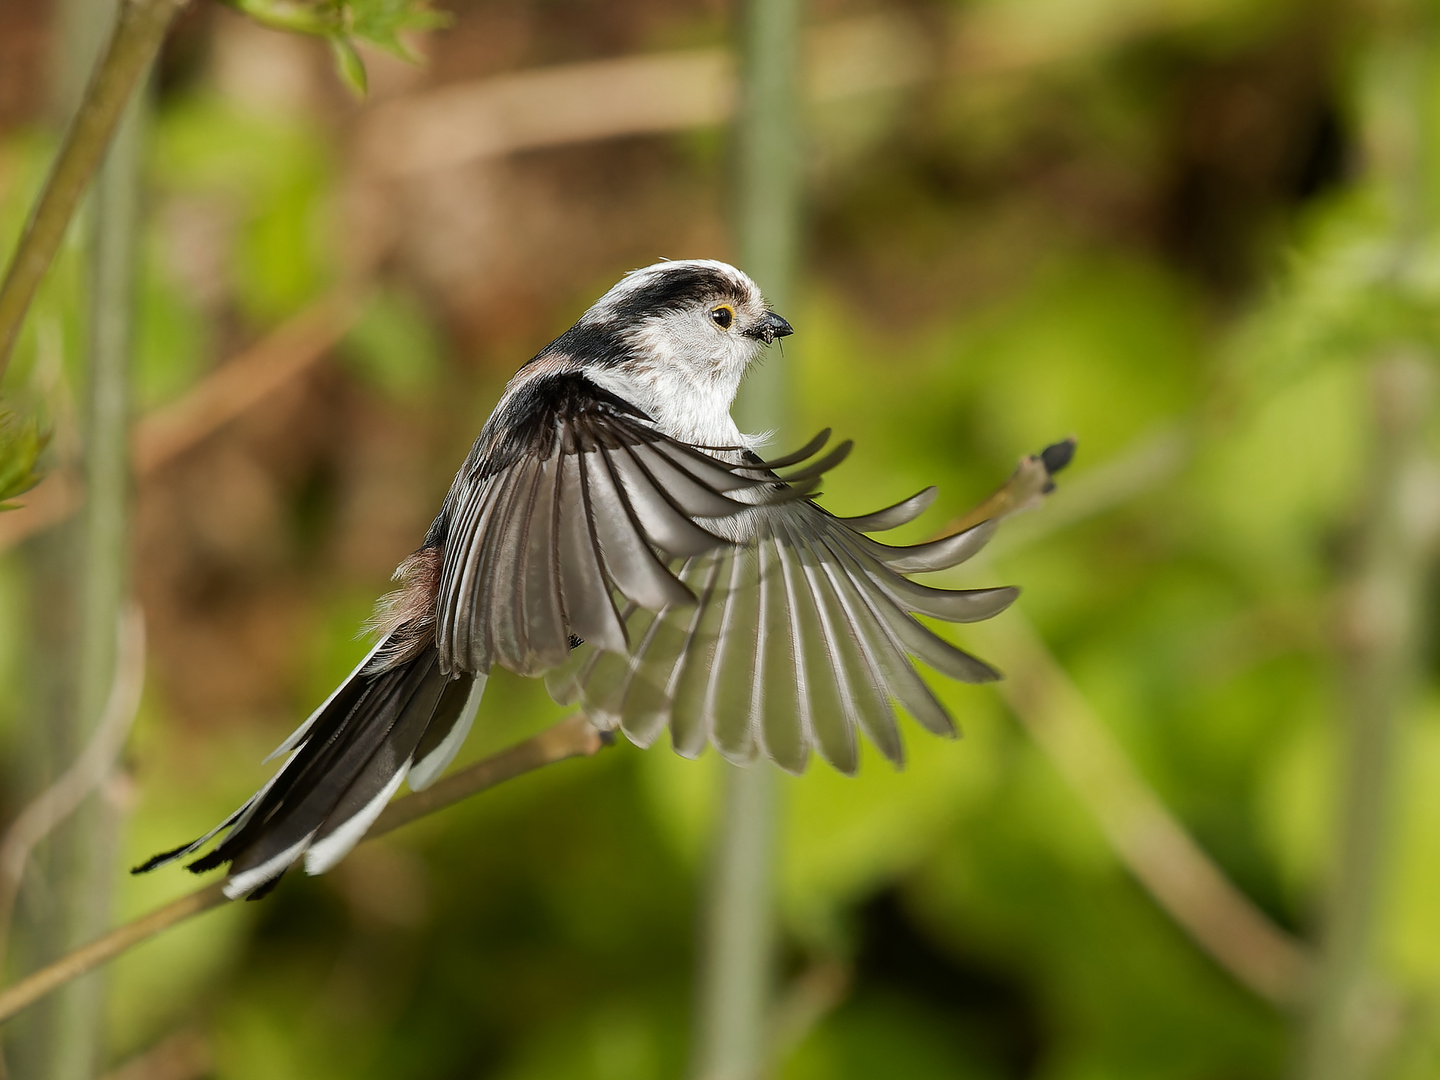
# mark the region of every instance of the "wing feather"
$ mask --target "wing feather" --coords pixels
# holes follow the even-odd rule
[[[709,731],[716,747],[724,757],[736,764],[748,763],[755,755],[755,728],[753,712],[753,699],[760,640],[760,615],[759,560],[755,546],[735,548],[731,575],[726,589],[712,667],[709,672],[702,707],[702,726]]]
[[[561,580],[557,537],[559,498],[558,486],[559,462],[553,457],[541,462],[539,482],[531,513],[528,549],[523,571],[523,618],[527,648],[522,669],[526,674],[535,674],[562,665],[569,655],[569,637],[561,600]]]
[[[537,556],[530,548],[530,530],[543,476],[540,460],[522,464],[511,484],[511,497],[504,516],[496,520],[492,541],[482,556],[491,568],[480,602],[475,608],[477,618],[484,630],[481,655],[471,654],[472,665],[490,654],[511,670],[529,673],[527,659],[530,649],[524,625],[527,566]]]
[[[698,757],[711,735],[705,714],[711,673],[715,669],[722,625],[739,568],[740,547],[730,546],[721,550],[712,573],[711,583],[699,608],[680,662],[680,669],[673,693],[671,712],[672,743],[677,753],[687,757]]]
[[[934,501],[938,493],[938,488],[931,486],[902,501],[869,514],[837,519],[853,530],[864,533],[887,531],[910,522],[922,514]]]
[[[626,692],[631,678],[632,664],[631,658],[623,653],[594,650],[593,655],[581,669],[579,676],[582,683],[581,699],[587,715],[594,724],[603,730],[613,730],[620,726]],[[621,616],[627,627],[627,632],[632,641],[640,640],[655,617],[655,613],[632,602],[627,605]]]
[[[561,458],[560,495],[561,502],[559,551],[562,601],[571,631],[598,648],[623,653],[628,645],[624,628],[616,613],[609,585],[602,570],[581,456],[572,454]]]
[[[580,456],[582,472],[587,481],[593,521],[609,579],[627,596],[649,609],[657,611],[671,604],[694,603],[694,598],[657,558],[650,544],[641,534],[604,453],[598,449]]]
[[[622,483],[629,502],[642,528],[653,545],[673,555],[682,556],[700,555],[723,543],[722,539],[695,524],[690,515],[673,501],[678,495],[669,493],[642,461],[634,446],[622,446],[615,451],[607,452],[607,461]],[[732,502],[732,510],[740,506]]]
[[[865,618],[867,610],[856,581],[841,563],[821,557],[820,564],[829,585],[828,595],[843,619],[845,632],[837,635],[836,641],[845,667],[858,675],[850,681],[858,727],[887,758],[898,766],[904,761],[903,747],[893,711],[889,703],[884,675],[865,632]]]
[[[958,565],[977,554],[989,541],[998,526],[998,521],[991,519],[959,533],[933,541],[908,547],[893,547],[864,536],[855,537],[863,549],[893,571],[906,574],[939,571]]]
[[[807,673],[803,659],[804,647],[797,615],[798,602],[792,589],[787,564],[795,558],[786,537],[772,535],[761,542],[760,596],[761,602],[759,659],[760,667],[755,683],[752,713],[764,752],[785,770],[799,774],[807,763],[812,740]]]
[[[756,462],[756,467],[772,471],[808,460],[820,451],[827,443],[832,433],[832,429],[826,428],[821,431],[800,449],[773,459],[764,459]]]
[[[828,762],[845,774],[853,774],[858,765],[856,733],[860,721],[850,680],[864,672],[847,670],[839,635],[849,633],[849,628],[835,611],[829,584],[811,543],[799,536],[791,535],[796,557],[787,567],[796,622],[802,639],[800,654],[805,662],[807,701],[816,748]]]
[[[676,698],[678,685],[696,637],[702,611],[707,610],[721,570],[721,561],[714,552],[685,561],[680,573],[681,580],[701,599],[697,605],[667,609],[652,625],[636,654],[635,669],[625,704],[622,726],[627,736],[641,746],[650,746],[672,720],[672,703]]]

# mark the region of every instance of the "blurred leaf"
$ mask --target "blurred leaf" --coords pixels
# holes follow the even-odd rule
[[[368,43],[412,62],[417,59],[402,41],[403,31],[428,29],[448,25],[448,16],[431,8],[429,0],[223,0],[228,4],[259,22],[279,30],[327,38],[333,47],[338,71],[345,82],[362,97],[367,91],[367,78],[363,61],[355,47],[357,43]]]
[[[363,61],[352,43],[344,37],[334,36],[329,39],[336,61],[337,69],[343,80],[357,96],[362,98],[367,94],[368,88],[367,74]]]
[[[0,511],[17,509],[17,504],[7,502],[33,488],[44,476],[38,469],[38,459],[49,440],[49,434],[41,432],[38,422],[33,420],[19,421],[11,413],[0,413]]]

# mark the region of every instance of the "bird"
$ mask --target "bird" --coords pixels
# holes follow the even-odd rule
[[[134,868],[139,874],[214,846],[187,864],[196,873],[228,865],[225,895],[258,899],[301,859],[312,875],[333,868],[359,841],[403,782],[422,790],[443,773],[471,729],[494,665],[539,678],[561,704],[578,701],[593,724],[648,748],[668,729],[675,752],[693,759],[711,745],[727,760],[744,765],[762,757],[798,774],[813,751],[844,774],[857,771],[861,735],[897,765],[903,760],[896,706],[932,733],[955,736],[955,722],[914,666],[914,660],[963,683],[997,680],[996,669],[945,640],[914,616],[963,623],[989,619],[1015,601],[1015,587],[949,590],[918,583],[909,575],[949,568],[976,554],[992,536],[1001,508],[953,535],[912,546],[889,546],[870,536],[915,520],[935,500],[933,487],[871,514],[838,518],[818,504],[816,486],[852,449],[848,440],[828,449],[828,429],[792,454],[762,457],[763,438],[741,433],[730,412],[744,373],[766,349],[794,331],[744,272],[721,261],[668,260],[627,273],[569,328],[517,370],[479,434],[421,544],[395,571],[398,588],[380,600],[369,625],[376,642],[354,670],[269,758],[285,759],[268,782],[210,833]],[[1031,458],[1032,496],[1069,460],[1073,439]]]

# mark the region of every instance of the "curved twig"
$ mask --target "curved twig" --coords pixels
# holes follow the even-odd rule
[[[12,915],[27,864],[35,847],[79,807],[87,795],[99,787],[110,773],[126,741],[139,706],[144,679],[145,633],[143,614],[137,605],[130,605],[117,626],[117,649],[115,667],[108,698],[90,741],[69,768],[20,812],[0,839],[0,970],[3,970]]]

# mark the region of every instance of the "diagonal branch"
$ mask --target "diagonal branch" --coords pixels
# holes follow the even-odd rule
[[[107,150],[120,119],[135,90],[159,50],[170,24],[189,0],[123,0],[104,56],[94,71],[78,111],[67,132],[58,155],[0,287],[0,377],[4,374],[26,312],[38,287],[50,265],[84,193]]]
[[[355,292],[342,287],[321,298],[221,366],[178,400],[149,414],[137,425],[133,445],[137,473],[144,477],[187,450],[306,371],[344,336],[360,311]]]
[[[593,756],[607,741],[585,716],[576,714],[527,740],[441,780],[428,790],[404,797],[389,806],[372,827],[366,838],[370,840],[512,778],[568,758]],[[0,992],[0,1024],[6,1022],[28,1006],[71,981],[191,917],[226,903],[221,879],[122,926],[76,950]]]
[[[1303,997],[1314,964],[1306,948],[1276,925],[1224,875],[1150,788],[1087,701],[1021,614],[1013,608],[995,632],[1008,677],[997,685],[1002,697],[1093,815],[1116,854],[1154,899],[1206,953],[1249,989],[1276,1005],[1292,1007]]]

